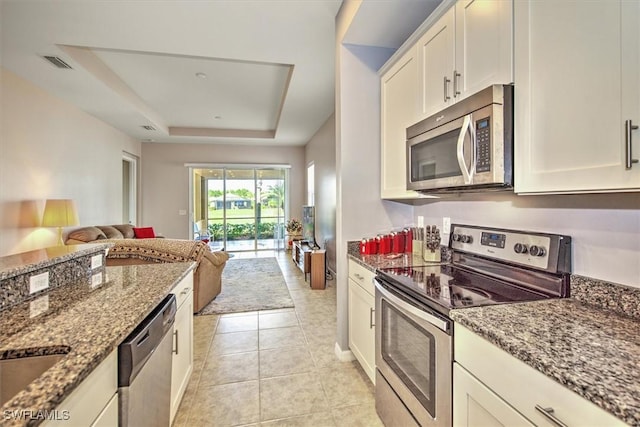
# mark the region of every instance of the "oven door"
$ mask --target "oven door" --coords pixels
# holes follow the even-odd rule
[[[421,426],[450,426],[452,409],[451,405],[452,393],[452,321],[436,313],[408,296],[400,295],[376,279],[375,283],[376,287],[376,367]]]

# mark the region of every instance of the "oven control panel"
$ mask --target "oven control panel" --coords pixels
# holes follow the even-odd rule
[[[452,225],[449,245],[451,249],[481,256],[492,259],[521,265],[531,268],[553,272],[570,269],[570,237],[559,235],[511,230],[486,228],[482,227],[461,225]]]

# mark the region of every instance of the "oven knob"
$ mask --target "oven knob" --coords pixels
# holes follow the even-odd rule
[[[528,250],[528,249],[526,245],[521,243],[516,243],[514,246],[514,251],[519,254],[526,254]]]
[[[472,236],[468,235],[462,235],[461,237],[461,241],[464,243],[472,243],[473,241],[473,240]]]
[[[546,253],[546,251],[544,247],[532,245],[529,250],[530,254],[533,256],[541,257],[545,255]]]
[[[452,236],[452,239],[457,242],[461,240],[461,236],[458,234],[454,233]]]

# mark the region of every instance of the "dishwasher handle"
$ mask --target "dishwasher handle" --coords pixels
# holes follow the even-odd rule
[[[162,340],[166,333],[173,329],[173,325],[175,321],[175,315],[177,308],[175,295],[170,294],[159,304],[151,312],[118,347],[118,387],[128,387],[134,380],[144,365],[151,356]]]

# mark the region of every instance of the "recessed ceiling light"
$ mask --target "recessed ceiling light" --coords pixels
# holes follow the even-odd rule
[[[201,79],[205,79],[207,78],[207,74],[206,74],[202,72],[198,72],[194,74],[196,75],[195,76]]]

